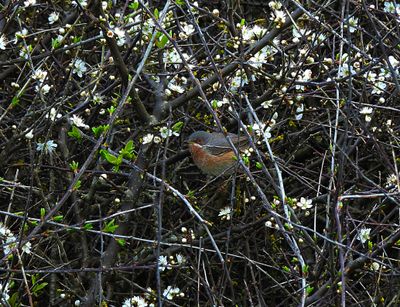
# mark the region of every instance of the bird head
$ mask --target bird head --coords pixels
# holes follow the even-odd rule
[[[209,139],[211,136],[211,134],[205,131],[196,131],[189,136],[188,141],[189,145],[192,144],[194,144],[203,145],[208,143]]]

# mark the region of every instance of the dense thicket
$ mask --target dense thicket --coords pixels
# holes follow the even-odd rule
[[[2,305],[150,306],[160,304],[179,306],[206,306],[385,305],[399,305],[399,162],[399,78],[400,6],[390,1],[196,1],[26,1],[5,1],[0,8],[0,244],[0,299]],[[229,132],[249,137],[249,148],[237,156],[239,169],[233,176],[208,177],[193,165],[185,140],[195,130]]]

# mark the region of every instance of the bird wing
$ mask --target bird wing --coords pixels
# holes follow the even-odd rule
[[[225,137],[220,133],[211,133],[211,136],[209,141],[207,145],[203,145],[211,154],[215,155],[219,155],[231,150],[233,150],[232,149],[229,143]],[[242,149],[248,145],[248,140],[246,136],[240,136],[240,137],[237,135],[232,133],[228,133],[228,134],[236,148],[241,149]]]

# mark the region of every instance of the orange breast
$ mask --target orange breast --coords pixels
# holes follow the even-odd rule
[[[234,169],[233,167],[236,163],[234,151],[229,151],[223,154],[219,155],[214,155],[210,154],[199,145],[197,144],[190,144],[189,147],[193,160],[197,167],[198,167],[205,173],[211,175],[217,176],[223,173],[227,175],[232,174]]]

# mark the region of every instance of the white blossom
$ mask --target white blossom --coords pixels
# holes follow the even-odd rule
[[[359,232],[357,238],[357,239],[363,243],[367,242],[366,241],[370,239],[370,234],[371,228],[362,228]]]
[[[195,32],[195,30],[192,24],[184,24],[182,28],[183,31],[186,36],[187,37],[191,35]]]
[[[58,119],[62,117],[62,114],[56,112],[58,111],[53,107],[54,108],[51,108],[49,113],[47,114],[46,114],[45,118],[50,119],[52,121],[56,121],[54,120]]]
[[[11,231],[5,226],[1,223],[0,224],[0,236],[7,236],[11,234]]]
[[[301,105],[297,107],[296,112],[296,113],[295,117],[297,121],[301,120],[303,116],[304,108],[304,104],[301,104]]]
[[[126,42],[126,34],[124,30],[120,28],[116,27],[115,29],[114,27],[114,33],[116,34],[117,38],[117,45],[119,46],[123,46]]]
[[[350,75],[350,74],[352,75],[356,73],[354,69],[350,64],[346,63],[342,66],[340,67],[338,75],[340,77],[346,77]]]
[[[270,134],[271,127],[264,128],[266,127],[266,124],[262,123],[258,124],[259,123],[254,123],[256,124],[253,124],[252,128],[254,132],[257,136],[264,136],[268,139],[271,138],[271,132]]]
[[[261,106],[265,109],[267,109],[271,107],[272,105],[272,100],[267,100],[269,101],[263,101],[265,102],[261,103]]]
[[[221,100],[214,100],[212,101],[212,105],[219,108],[223,106],[224,105],[229,105],[229,99],[225,97]]]
[[[180,265],[184,264],[186,261],[185,257],[181,254],[180,253],[176,254],[176,256],[177,264]]]
[[[390,55],[388,58],[389,61],[391,65],[395,68],[397,68],[399,65],[400,61],[397,60],[394,56]]]
[[[37,147],[36,150],[39,151],[43,151],[47,154],[51,155],[53,152],[58,146],[53,140],[50,140],[45,143],[37,143]]]
[[[154,135],[150,133],[149,133],[147,134],[143,137],[142,145],[143,144],[147,144],[152,142],[154,137]]]
[[[99,104],[103,103],[103,98],[102,96],[98,94],[94,94],[92,100],[94,104]]]
[[[258,52],[253,56],[249,59],[248,63],[252,66],[256,68],[260,68],[261,66],[267,62],[267,57],[269,56],[269,52],[268,52],[266,47],[263,48],[263,49]]]
[[[179,133],[168,128],[169,127],[163,126],[165,127],[161,127],[159,131],[162,138],[166,139],[167,138],[173,135],[175,136],[179,136]]]
[[[24,1],[24,6],[27,7],[31,6],[36,4],[36,0],[26,0],[28,1]]]
[[[238,70],[235,75],[232,79],[230,83],[230,90],[233,92],[237,92],[239,88],[240,88],[249,83],[249,80],[247,76],[244,72],[245,71]],[[252,81],[254,81],[256,80],[254,75],[253,74],[251,75]]]
[[[370,270],[377,271],[380,269],[380,264],[376,262],[372,262],[370,268],[372,269]]]
[[[372,120],[371,115],[373,111],[373,108],[371,107],[364,107],[360,110],[360,114],[364,115],[365,116],[365,120],[366,122],[370,122]]]
[[[83,119],[80,117],[74,114],[70,119],[71,121],[75,126],[83,128],[87,130],[88,128],[89,130],[89,126],[85,124]]]
[[[270,1],[268,4],[271,9],[273,10],[277,10],[281,9],[282,5],[279,1]]]
[[[26,49],[25,46],[21,47],[19,54],[20,56],[21,57],[27,60],[28,59],[29,59],[30,48],[29,44]]]
[[[80,77],[84,76],[83,75],[87,70],[86,63],[82,60],[78,58],[77,58],[74,63],[73,66],[73,73],[77,74]]]
[[[259,26],[260,25],[256,25],[252,28],[252,32],[253,32],[255,36],[260,37],[266,33],[268,31],[264,28]]]
[[[373,72],[370,71],[366,73],[365,72],[364,77],[366,77],[367,81],[372,82],[370,83],[374,83],[376,80],[377,74]]]
[[[376,82],[372,85],[374,86],[372,92],[370,93],[374,94],[378,94],[378,95],[382,93],[386,89],[387,85],[386,83],[382,81],[377,81],[379,82]]]
[[[227,219],[225,220],[230,220],[231,216],[232,210],[230,207],[226,207],[222,209],[221,209],[218,215],[219,216],[221,217],[221,220]]]
[[[3,243],[4,244],[3,249],[4,254],[7,255],[10,253],[11,253],[12,249],[15,248],[17,242],[17,238],[10,232],[9,232],[6,237],[6,238]]]
[[[43,83],[46,78],[48,73],[46,73],[48,72],[40,69],[38,69],[33,73],[32,78],[36,80],[40,83]]]
[[[183,87],[177,84],[175,79],[172,79],[168,84],[168,89],[172,90],[173,91],[181,94],[186,90]]]
[[[300,209],[305,210],[312,208],[312,201],[311,199],[307,199],[303,197],[301,197],[299,202],[297,202],[297,205]]]
[[[172,300],[174,297],[175,296],[180,293],[180,289],[176,287],[174,287],[168,286],[163,292],[163,297],[167,298],[168,300]]]
[[[22,247],[22,251],[26,253],[26,254],[30,254],[31,252],[31,248],[32,246],[30,242],[28,242]]]
[[[25,38],[27,36],[28,32],[29,31],[25,28],[24,27],[21,31],[17,31],[15,34],[15,39],[13,41],[14,44],[16,44],[20,38]]]
[[[165,51],[163,56],[164,58],[164,62],[167,64],[173,64],[175,68],[179,68],[179,67],[182,62],[182,60],[178,52],[174,49],[170,50],[167,50]],[[191,57],[186,53],[182,52],[182,55],[186,62]]]
[[[140,296],[134,296],[134,297],[127,299],[123,302],[122,307],[147,307],[148,305],[148,304],[144,298]]]
[[[368,114],[372,114],[373,110],[373,108],[371,107],[364,107],[360,110],[360,114],[364,114],[362,115]]]
[[[350,33],[353,33],[357,30],[358,18],[352,17],[348,19],[348,21],[349,29]]]
[[[0,36],[0,48],[1,50],[5,50],[6,49],[7,41],[6,37],[4,34]]]
[[[77,2],[78,3],[84,8],[88,5],[87,0],[76,0],[71,4],[75,7],[76,7],[78,6]]]
[[[59,13],[55,12],[53,12],[49,15],[48,20],[48,21],[50,25],[55,23],[55,22],[59,20]]]
[[[396,2],[384,2],[384,12],[395,14],[399,15],[400,13],[400,5],[395,3]]]
[[[32,139],[34,135],[33,134],[33,129],[30,130],[30,131],[25,134],[25,138],[30,139]]]
[[[280,10],[277,10],[270,14],[272,14],[273,15],[271,19],[272,20],[277,24],[277,28],[280,28],[284,23],[286,19],[286,13],[284,11]]]
[[[4,286],[1,282],[0,285],[0,292],[1,296],[0,297],[0,301],[7,301],[11,298],[10,297],[8,293],[9,291],[8,286],[9,288],[9,283],[4,284]]]
[[[160,271],[164,271],[168,266],[168,260],[167,256],[161,256],[163,255],[159,256],[159,265]]]
[[[386,182],[385,187],[388,188],[394,185],[397,185],[397,176],[393,173],[391,174],[386,178]]]
[[[265,34],[267,30],[257,25],[256,25],[251,28],[244,26],[242,28],[242,37],[244,41],[250,41],[255,37],[260,37],[264,34]]]
[[[44,95],[48,94],[51,88],[51,86],[47,84],[43,84],[41,85],[36,85],[35,88],[36,92],[39,92],[43,94]]]
[[[293,37],[293,41],[294,43],[298,43],[300,40],[300,38],[305,38],[312,34],[312,31],[308,29],[300,28],[294,26],[292,30]]]
[[[312,72],[309,68],[302,73],[303,74],[298,75],[298,77],[297,81],[302,82],[306,82],[310,80],[312,76]],[[304,90],[304,85],[298,84],[296,85],[296,89],[300,90]]]

